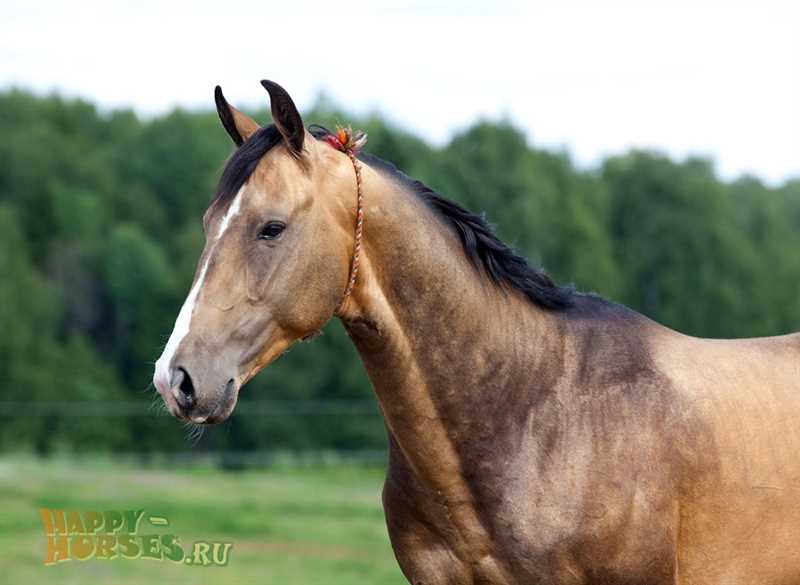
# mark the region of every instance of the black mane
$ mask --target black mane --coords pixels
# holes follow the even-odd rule
[[[469,211],[452,201],[442,196],[420,181],[410,178],[392,164],[372,155],[362,153],[358,158],[372,167],[376,167],[397,179],[412,192],[421,198],[457,231],[465,253],[473,265],[490,277],[493,282],[499,286],[520,291],[531,301],[540,306],[555,310],[568,308],[574,305],[575,292],[573,286],[559,286],[542,270],[531,267],[526,260],[496,236],[492,227],[483,216]]]
[[[393,165],[375,156],[362,153],[358,157],[366,164],[389,174],[418,196],[456,231],[460,239],[465,253],[473,265],[484,273],[498,286],[519,291],[538,306],[555,310],[565,309],[574,305],[575,293],[573,286],[559,286],[542,270],[531,267],[526,260],[498,238],[483,216],[470,212],[454,202],[445,198],[422,183],[407,176]],[[263,156],[281,141],[281,135],[273,124],[261,128],[239,147],[227,162],[220,179],[213,205],[224,204],[232,199],[252,173]],[[320,126],[313,126],[309,129],[318,140],[330,132]]]

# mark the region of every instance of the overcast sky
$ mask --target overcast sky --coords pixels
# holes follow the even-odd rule
[[[268,77],[287,88],[301,108],[310,106],[321,90],[351,112],[378,110],[398,123],[439,144],[478,117],[508,117],[527,132],[532,144],[567,149],[583,166],[595,164],[603,156],[637,146],[657,147],[681,158],[689,153],[712,156],[726,179],[750,172],[774,183],[800,175],[800,1],[663,1],[631,0],[518,2],[452,0],[421,2],[205,1],[194,2],[91,0],[57,2],[5,0],[0,21],[0,87],[11,85],[89,98],[104,107],[131,106],[144,114],[161,113],[174,106],[211,107],[213,85],[221,83],[230,101],[239,106],[265,105],[266,96],[258,81]]]

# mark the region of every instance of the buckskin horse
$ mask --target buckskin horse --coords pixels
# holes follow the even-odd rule
[[[307,130],[290,96],[279,85],[265,80],[274,122],[264,128],[227,103],[218,86],[215,95],[220,121],[238,147],[223,170],[216,195],[202,218],[207,239],[190,291],[155,371],[154,383],[170,411],[181,419],[207,424],[225,420],[233,411],[241,386],[295,342],[320,330],[334,315],[341,319],[369,374],[389,433],[389,460],[383,500],[390,541],[404,575],[414,584],[800,584],[800,336],[709,341],[682,335],[603,298],[560,287],[498,239],[485,221],[373,156],[357,153],[362,137],[347,131]]]

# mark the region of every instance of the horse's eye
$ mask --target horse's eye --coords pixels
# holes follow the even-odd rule
[[[285,228],[285,224],[279,221],[270,221],[263,227],[257,239],[270,240],[274,239],[282,233]]]

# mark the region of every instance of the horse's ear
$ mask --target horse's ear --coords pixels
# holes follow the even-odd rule
[[[224,127],[236,145],[240,146],[254,133],[259,129],[259,125],[249,117],[229,104],[226,100],[219,85],[215,87],[215,101],[218,114]]]
[[[298,156],[302,153],[305,134],[305,129],[300,114],[288,93],[280,85],[268,80],[262,80],[261,84],[268,92],[270,96],[272,117],[275,125],[292,152]]]

